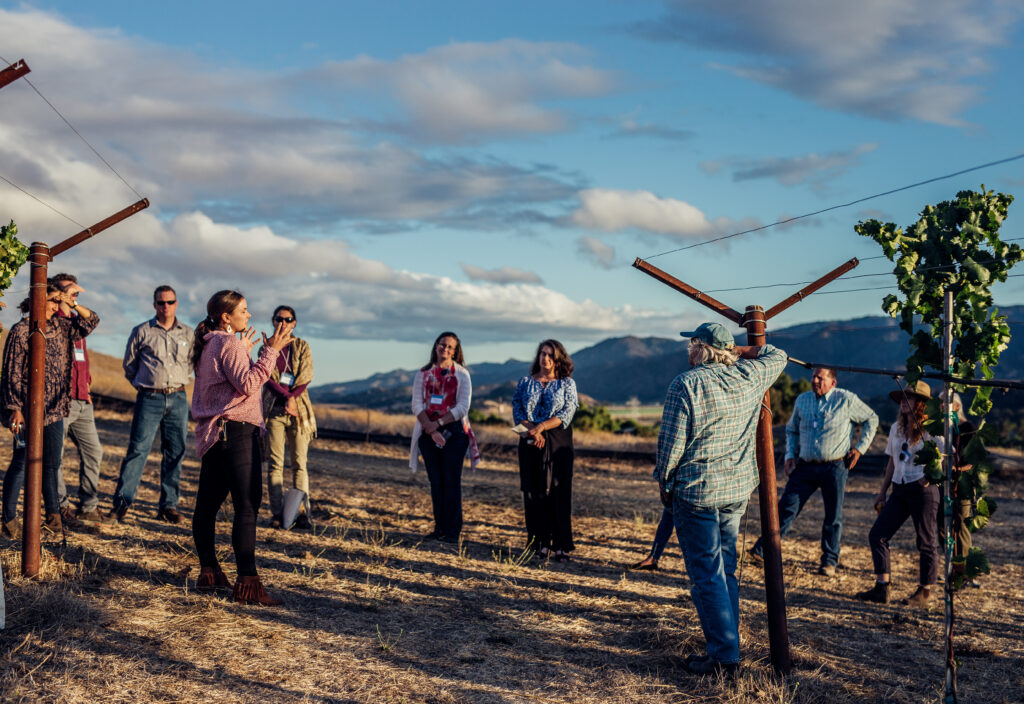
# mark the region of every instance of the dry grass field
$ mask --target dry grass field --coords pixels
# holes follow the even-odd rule
[[[102,533],[44,537],[42,580],[21,579],[19,543],[0,542],[7,593],[7,629],[0,632],[0,698],[6,702],[431,702],[618,702],[843,703],[939,701],[942,684],[941,612],[861,604],[850,597],[869,583],[870,563],[866,540],[877,477],[854,476],[850,481],[842,569],[832,579],[815,576],[820,503],[814,500],[784,543],[790,636],[797,668],[787,682],[773,677],[769,667],[762,576],[750,563],[741,568],[741,600],[744,671],[736,682],[684,675],[681,660],[703,644],[678,548],[673,539],[657,573],[629,573],[624,567],[646,552],[660,511],[648,467],[580,460],[575,479],[575,527],[579,546],[570,564],[523,561],[523,531],[516,468],[511,457],[488,458],[482,471],[464,476],[466,530],[460,547],[420,540],[431,527],[426,475],[409,473],[404,450],[317,441],[311,453],[315,530],[311,533],[270,531],[262,514],[257,557],[264,580],[287,604],[277,609],[240,606],[192,590],[198,569],[189,529],[156,522],[156,455],[152,456],[130,525],[107,527]],[[1024,481],[1001,479],[992,491],[1001,503],[991,529],[979,537],[996,567],[981,588],[957,596],[961,702],[1007,703],[1024,701]],[[106,449],[101,490],[110,495],[127,439],[128,416],[103,410],[98,424]],[[916,581],[912,531],[907,525],[895,541],[895,594],[908,596]],[[198,465],[190,455],[183,475],[183,512],[190,518]],[[228,516],[218,526],[226,571],[233,576]],[[745,526],[748,547],[759,531],[755,501]],[[74,449],[64,462],[70,486],[76,486]]]

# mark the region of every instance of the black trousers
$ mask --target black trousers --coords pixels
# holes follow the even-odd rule
[[[937,486],[927,484],[922,480],[905,484],[892,484],[892,493],[883,507],[869,533],[869,538],[875,574],[890,573],[889,541],[909,516],[913,520],[916,536],[916,544],[920,555],[919,584],[925,586],[936,585],[938,570],[937,517],[939,502],[939,491]]]
[[[523,440],[519,442],[518,455],[520,468],[521,488],[524,494],[524,508],[528,547],[535,550],[546,548],[558,551],[569,552],[575,549],[572,533],[572,483],[574,456],[572,437],[572,428],[559,428],[545,431],[545,448],[539,449]]]
[[[438,448],[431,437],[425,434],[420,437],[418,443],[431,486],[431,494],[436,532],[440,534],[441,538],[454,541],[458,539],[463,526],[461,480],[464,460],[469,444],[469,439],[463,428],[461,420],[440,427],[441,432],[449,431],[450,435],[443,448]]]
[[[215,526],[217,513],[230,492],[234,511],[232,542],[239,576],[256,576],[255,551],[257,513],[262,497],[261,466],[262,461],[258,427],[248,423],[229,421],[225,424],[227,440],[217,442],[202,458],[200,477],[192,526],[194,539],[201,567],[217,567],[215,543]]]

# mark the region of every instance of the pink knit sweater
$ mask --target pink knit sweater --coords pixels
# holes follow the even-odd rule
[[[278,356],[278,350],[265,346],[261,352],[258,361],[253,363],[247,346],[237,336],[218,330],[207,334],[204,338],[205,344],[195,375],[196,380],[192,400],[192,415],[197,423],[195,434],[197,454],[201,458],[218,440],[217,420],[223,417],[228,420],[246,422],[264,429],[261,388],[270,376]]]

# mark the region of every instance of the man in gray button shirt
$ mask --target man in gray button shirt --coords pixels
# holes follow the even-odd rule
[[[181,467],[186,448],[188,406],[185,389],[191,374],[190,356],[195,332],[176,318],[177,303],[175,289],[163,284],[154,291],[154,305],[156,316],[134,328],[128,340],[123,362],[126,377],[137,390],[129,443],[121,468],[110,517],[122,522],[135,497],[148,455],[158,428],[161,432],[162,461],[161,466],[161,489],[157,516],[162,520],[179,524],[181,516],[177,509]]]

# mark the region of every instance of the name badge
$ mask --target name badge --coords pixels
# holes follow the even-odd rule
[[[287,372],[282,372],[280,376],[280,382],[281,384],[289,387],[293,386],[295,379],[294,374]]]
[[[440,394],[433,394],[430,398],[430,406],[439,406],[443,404],[444,400],[444,396]]]
[[[85,349],[74,348],[74,361],[79,362],[85,362],[86,360]]]

